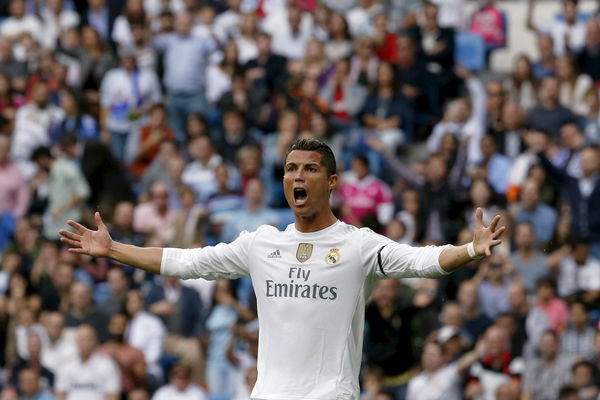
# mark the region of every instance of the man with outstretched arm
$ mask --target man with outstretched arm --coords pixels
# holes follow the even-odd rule
[[[358,377],[362,351],[365,302],[378,279],[415,277],[436,278],[452,272],[471,260],[490,255],[493,247],[499,244],[504,227],[497,228],[500,216],[495,216],[488,228],[483,225],[481,208],[476,211],[477,225],[472,243],[462,246],[429,246],[418,248],[397,243],[366,228],[360,229],[338,220],[330,209],[329,198],[338,181],[334,155],[327,145],[316,139],[304,139],[291,144],[286,156],[283,182],[286,199],[295,216],[295,222],[282,231],[270,226],[262,226],[254,232],[244,232],[232,243],[205,247],[201,249],[143,248],[122,244],[112,240],[99,214],[94,214],[98,229],[91,230],[73,221],[68,222],[75,232],[61,231],[62,241],[71,246],[70,252],[108,258],[154,273],[181,278],[228,279],[251,277],[256,295],[260,329],[257,383],[250,397],[254,400],[347,400],[359,398]]]

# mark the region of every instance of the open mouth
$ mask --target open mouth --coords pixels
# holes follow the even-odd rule
[[[302,205],[306,202],[307,198],[307,193],[305,189],[301,188],[295,188],[293,192],[294,196],[294,200],[296,204],[297,205],[301,206]]]

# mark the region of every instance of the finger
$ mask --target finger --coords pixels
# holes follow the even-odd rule
[[[61,237],[60,240],[62,243],[66,243],[67,244],[73,248],[81,248],[81,243],[78,241],[73,240],[63,237]]]
[[[498,224],[500,220],[500,216],[498,215],[496,215],[491,222],[489,227],[492,232],[494,232],[495,231]]]
[[[489,257],[490,255],[491,257],[491,249],[489,246],[485,248],[485,255]]]
[[[73,247],[68,249],[68,252],[72,253],[77,254],[87,255],[88,253],[81,248],[75,248]]]
[[[72,240],[79,241],[81,240],[81,235],[65,230],[60,230],[59,233],[60,234],[63,236]]]
[[[499,240],[495,240],[491,241],[490,246],[490,247],[494,247],[502,243],[502,240],[498,239]]]
[[[475,212],[475,216],[476,230],[483,228],[483,212],[481,208],[479,207],[478,207]]]
[[[82,225],[72,220],[68,220],[67,223],[69,225],[75,229],[75,230],[81,234],[86,233],[84,232],[89,231],[89,229],[88,229]]]
[[[105,229],[106,227],[106,226],[103,221],[101,217],[99,212],[95,212],[94,216],[96,221],[97,225],[98,228],[102,228]]]
[[[497,239],[506,231],[506,227],[504,225],[497,230],[494,233],[493,231],[492,237],[493,239]]]

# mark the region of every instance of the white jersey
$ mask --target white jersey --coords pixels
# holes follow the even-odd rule
[[[358,375],[361,362],[365,304],[377,279],[411,277],[438,277],[446,274],[439,264],[439,256],[444,247],[428,247],[416,248],[397,243],[368,229],[360,229],[339,221],[319,232],[300,233],[292,223],[282,232],[271,226],[262,226],[254,233],[243,232],[234,242],[200,249],[164,249],[160,274],[182,278],[231,279],[251,276],[257,300],[259,331],[258,379],[251,396],[252,400],[341,400],[359,399]]]

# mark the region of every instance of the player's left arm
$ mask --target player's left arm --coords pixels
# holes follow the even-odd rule
[[[439,256],[439,263],[442,269],[449,273],[453,272],[472,260],[491,255],[492,248],[502,243],[500,237],[506,228],[504,226],[498,227],[500,216],[496,215],[493,219],[488,227],[485,227],[483,223],[483,212],[481,208],[477,208],[475,215],[476,226],[472,242],[468,244],[460,246],[446,246]]]

